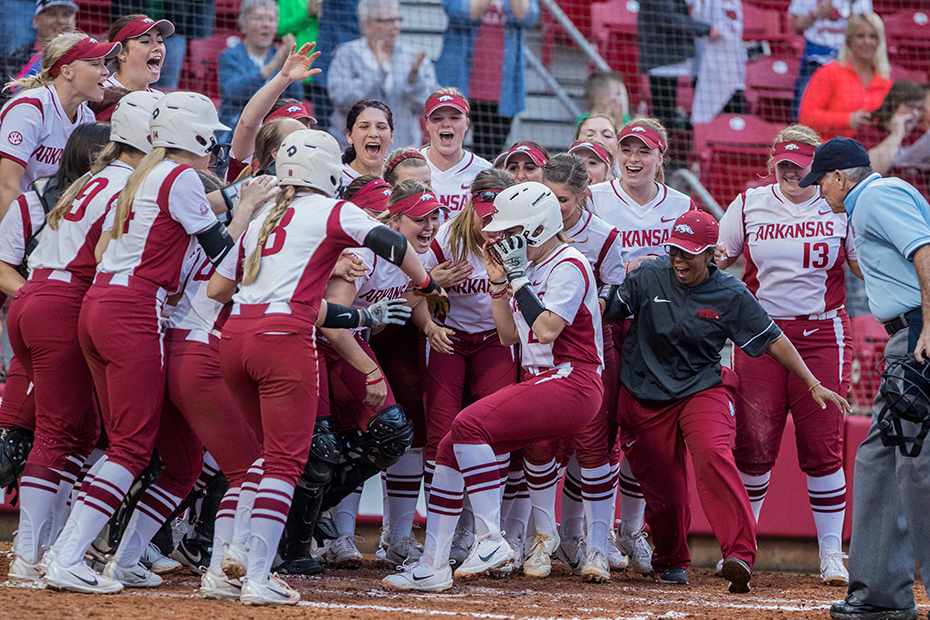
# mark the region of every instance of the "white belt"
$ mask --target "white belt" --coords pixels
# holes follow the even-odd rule
[[[73,275],[70,271],[54,269],[48,274],[47,279],[61,281],[67,283],[71,283]],[[32,280],[36,272],[31,270],[28,280]]]
[[[283,314],[288,315],[292,314],[289,302],[272,302],[265,304],[245,304],[246,305],[265,305],[266,307],[264,314]],[[231,313],[232,316],[237,316],[241,314],[241,306],[244,305],[236,302],[233,306]]]
[[[770,317],[776,320],[809,320],[813,321],[820,320],[828,320],[836,318],[843,307],[826,312],[817,314],[803,315],[784,317]]]

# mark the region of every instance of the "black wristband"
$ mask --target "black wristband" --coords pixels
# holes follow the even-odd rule
[[[516,291],[515,298],[519,308],[530,328],[532,328],[536,320],[545,310],[545,308],[530,285],[524,285]]]
[[[361,316],[359,310],[333,303],[327,302],[327,313],[321,327],[343,329],[352,329],[367,326],[361,323]]]

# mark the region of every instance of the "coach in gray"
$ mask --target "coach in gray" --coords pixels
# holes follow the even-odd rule
[[[883,178],[871,168],[867,152],[858,141],[838,136],[817,148],[810,173],[799,183],[803,187],[816,183],[834,213],[847,212],[855,235],[855,242],[871,311],[891,335],[885,351],[886,356],[914,355],[922,364],[930,358],[930,206],[914,187],[897,178]],[[930,579],[930,449],[923,449],[917,457],[904,456],[895,445],[884,446],[877,418],[886,403],[880,393],[874,403],[871,429],[858,450],[855,467],[849,590],[845,601],[832,605],[831,617],[852,620],[914,620],[919,616],[913,593],[915,560],[925,580]],[[915,437],[920,426],[903,420],[903,433]]]

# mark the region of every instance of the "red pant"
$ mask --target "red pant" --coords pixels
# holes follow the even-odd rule
[[[452,337],[454,354],[448,355],[430,349],[427,343],[423,386],[426,409],[426,460],[435,460],[439,444],[452,427],[453,420],[466,405],[491,395],[502,388],[517,382],[518,367],[512,347],[501,345],[496,330],[474,334],[458,332]]]
[[[11,305],[8,317],[9,338],[14,351],[34,385],[36,413],[34,446],[29,456],[30,463],[63,471],[68,456],[74,454],[86,457],[96,444],[100,429],[99,419],[92,405],[93,381],[78,340],[78,320],[84,295],[88,287],[86,283],[70,283],[54,280],[28,281],[20,290]]]
[[[0,404],[0,428],[5,429],[16,427],[34,431],[36,424],[36,413],[35,392],[32,388],[31,382],[18,358],[14,356],[11,361],[7,373],[2,400]]]
[[[251,464],[260,457],[261,447],[252,430],[224,382],[220,367],[219,339],[211,337],[210,344],[184,339],[186,333],[182,330],[168,330],[165,340],[167,385],[170,402],[180,411],[194,432],[214,458],[232,486],[239,486]]]
[[[109,442],[106,452],[108,460],[123,466],[135,476],[148,464],[158,431],[165,395],[165,371],[159,322],[162,305],[156,296],[156,286],[135,280],[132,286],[94,284],[87,292],[79,318],[78,333],[81,346],[93,377]]]
[[[367,431],[369,420],[378,412],[364,403],[366,392],[366,375],[356,369],[336,352],[328,342],[317,340],[317,346],[322,356],[321,360],[325,365],[330,397],[329,412],[336,419],[340,433],[350,432],[357,429]],[[358,336],[355,341],[374,363],[381,367],[369,345]],[[387,382],[387,394],[382,409],[392,406],[396,403],[390,382]],[[382,373],[386,374],[386,369],[382,368]]]
[[[605,325],[603,341],[605,365],[601,376],[604,386],[604,397],[595,419],[583,429],[575,434],[574,441],[579,463],[582,468],[595,468],[609,463],[618,464],[620,454],[616,449],[618,429],[616,415],[620,384],[619,380],[620,362],[620,353],[613,340],[610,325]]]
[[[761,475],[773,469],[779,450],[789,409],[795,424],[798,455],[801,470],[810,476],[821,477],[838,471],[843,464],[844,414],[837,406],[828,403],[826,410],[821,409],[812,398],[806,385],[768,354],[754,359],[736,348],[734,352],[733,368],[739,377],[741,386],[736,399],[737,424],[735,458],[740,471],[753,475]],[[844,310],[836,318],[824,320],[780,320],[776,322],[795,346],[815,377],[827,388],[845,396],[849,390],[852,355],[852,343],[849,318]]]
[[[654,539],[653,567],[658,572],[673,568],[688,568],[690,560],[687,538],[691,517],[685,459],[690,451],[695,473],[698,492],[704,511],[720,544],[724,558],[737,557],[752,565],[755,559],[755,522],[747,494],[733,459],[731,444],[735,429],[732,400],[735,386],[718,385],[677,401],[666,403],[639,401],[624,388],[620,389],[619,420],[624,451],[634,475],[640,483],[647,506],[645,518]],[[733,375],[728,369],[723,369],[726,375]],[[727,383],[732,384],[734,380],[727,377]]]
[[[264,315],[243,310],[243,315],[230,317],[224,326],[220,346],[220,359],[223,378],[245,417],[262,441],[262,456],[264,460],[264,474],[294,484],[306,465],[315,422],[318,398],[317,354],[312,322],[293,318],[292,327],[282,328],[287,322],[278,315],[269,322],[264,321]],[[264,331],[285,333],[269,334]]]
[[[411,320],[401,326],[391,325],[371,337],[370,347],[382,365],[386,379],[392,387],[392,392],[396,401],[403,409],[406,416],[414,425],[413,448],[423,447],[426,443],[426,430],[422,386],[420,381],[421,370],[425,365],[425,346],[420,333]]]
[[[450,431],[440,443],[437,463],[456,468],[456,460],[452,449],[454,444],[489,444],[496,454],[504,454],[542,441],[566,437],[578,431],[590,422],[596,414],[603,396],[603,386],[599,374],[593,369],[554,369],[536,376],[529,380],[505,387],[467,407],[454,420]],[[557,403],[557,410],[553,410],[553,403]]]

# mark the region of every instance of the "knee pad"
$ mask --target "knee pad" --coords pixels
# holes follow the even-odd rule
[[[412,444],[414,432],[413,424],[406,416],[401,406],[396,404],[379,411],[369,422],[366,435],[373,448],[374,463],[382,470],[386,469],[397,462],[410,448]]]
[[[355,431],[344,438],[341,458],[338,465],[335,469],[332,480],[326,487],[322,509],[324,511],[328,510],[337,504],[350,494],[369,478],[379,473],[380,469],[376,466],[371,443],[360,431]]]
[[[33,433],[20,427],[13,427],[4,431],[0,437],[0,487],[5,488],[13,485],[23,472],[28,456],[32,449],[34,437]]]
[[[325,417],[316,420],[307,464],[298,482],[307,488],[320,487],[329,483],[332,479],[335,466],[339,464],[342,452],[342,440],[331,417]]]

